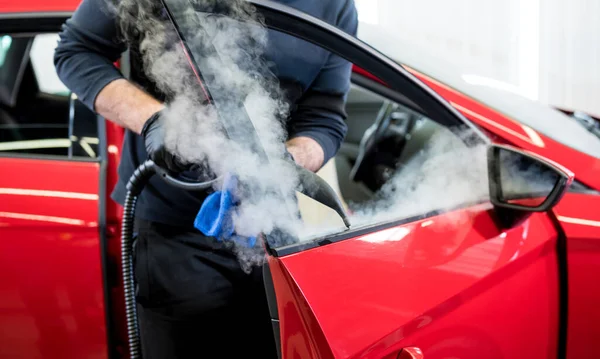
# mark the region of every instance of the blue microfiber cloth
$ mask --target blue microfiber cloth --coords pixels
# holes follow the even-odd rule
[[[233,223],[232,214],[234,213],[239,202],[234,196],[234,192],[237,187],[237,178],[234,176],[227,176],[224,181],[222,190],[214,192],[207,197],[201,207],[194,221],[194,226],[205,235],[213,237],[220,241],[227,240],[234,241],[246,247],[254,247],[257,240],[257,236],[249,237],[242,237],[235,234]]]

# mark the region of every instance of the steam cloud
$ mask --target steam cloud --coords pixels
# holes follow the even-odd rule
[[[141,40],[141,49],[147,75],[155,81],[159,89],[170,97],[165,138],[168,149],[189,163],[204,163],[218,176],[235,173],[241,182],[252,184],[249,190],[239,193],[241,204],[234,221],[236,232],[241,235],[270,234],[276,228],[305,239],[328,232],[338,232],[340,228],[307,227],[300,218],[284,215],[294,212],[296,206],[294,193],[298,180],[293,167],[283,160],[285,133],[283,122],[288,115],[288,105],[273,75],[267,72],[268,66],[262,57],[267,43],[267,31],[249,4],[243,0],[191,0],[193,7],[206,11],[186,13],[183,28],[204,28],[207,33],[199,31],[186,40],[192,52],[204,53],[203,47],[210,43],[216,47],[219,57],[209,55],[195,60],[208,69],[202,76],[216,78],[216,90],[228,94],[220,110],[220,116],[232,113],[239,98],[245,98],[244,105],[258,132],[271,164],[262,163],[250,149],[250,144],[231,141],[221,129],[216,108],[206,104],[172,26],[157,16],[160,10],[159,2],[154,0],[122,0],[111,4],[111,9],[117,12],[123,34]],[[352,221],[355,227],[389,219],[425,213],[431,210],[450,207],[487,196],[487,171],[485,165],[485,145],[468,147],[459,138],[469,135],[441,131],[430,142],[427,148],[400,171],[380,190],[373,201],[353,207]],[[260,250],[237,247],[241,265],[248,270],[252,265],[261,263],[265,256]],[[272,193],[286,193],[284,201]],[[223,16],[211,14],[217,6]]]
[[[470,129],[450,130],[440,126],[420,151],[402,165],[368,202],[348,203],[352,212],[351,219],[354,228],[405,218],[424,215],[437,210],[449,210],[471,203],[476,203],[489,198],[486,146]],[[437,219],[438,223],[450,226],[462,225],[471,218],[468,211],[450,211]],[[339,232],[343,227],[330,224],[304,229],[302,237],[309,238]]]
[[[375,204],[358,210],[358,222],[371,221],[383,221],[393,219],[425,214],[435,210],[450,209],[469,203],[480,201],[488,197],[488,175],[486,157],[486,145],[479,142],[471,131],[453,132],[441,127],[438,132],[433,135],[421,153],[411,159],[401,171],[397,172],[391,180],[383,186]],[[450,212],[441,218],[447,221],[449,225],[456,225],[467,220],[463,212]]]
[[[219,104],[220,116],[228,116],[234,113],[240,98],[244,99],[244,106],[258,133],[270,163],[261,162],[248,143],[230,140],[221,127],[216,109],[205,101],[173,26],[160,16],[160,2],[151,0],[122,0],[113,4],[112,9],[117,12],[122,32],[129,40],[139,40],[146,73],[170,99],[166,117],[165,135],[167,148],[187,163],[207,165],[218,177],[234,173],[241,183],[249,184],[249,188],[238,194],[241,203],[233,221],[237,233],[242,236],[251,236],[260,233],[271,234],[275,228],[293,235],[299,232],[301,220],[293,215],[295,203],[294,193],[298,180],[295,169],[283,159],[286,135],[283,122],[288,114],[288,104],[274,76],[268,72],[268,66],[262,56],[267,44],[267,31],[249,3],[242,0],[223,1],[215,0],[180,0],[177,5],[187,5],[203,11],[186,11],[184,22],[178,24],[182,29],[206,29],[186,38],[191,53],[208,54],[195,60],[204,67],[203,78],[214,78],[214,90],[226,96]],[[245,265],[260,263],[263,254],[256,250],[247,250],[239,247],[241,263]],[[210,44],[216,48],[218,55],[203,50]],[[278,197],[273,193],[286,194]],[[272,235],[269,240],[278,240]],[[217,8],[220,15],[215,15]]]

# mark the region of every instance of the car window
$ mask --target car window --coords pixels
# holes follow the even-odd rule
[[[417,216],[425,216],[436,211],[446,210],[487,199],[488,191],[485,148],[471,132],[445,127],[434,120],[404,105],[396,103],[355,83],[350,91],[346,105],[348,133],[337,155],[318,172],[338,193],[352,216],[353,225],[360,228]],[[325,235],[330,235],[343,230],[338,216],[328,208],[300,195],[301,212],[304,220],[310,222],[302,236],[305,241]],[[366,145],[372,140],[371,146]]]
[[[97,158],[99,144],[96,115],[82,104],[66,87],[57,76],[53,62],[53,57],[58,38],[56,33],[31,36],[4,34],[0,36],[0,154],[4,156],[17,155],[42,156],[50,155],[68,158]]]

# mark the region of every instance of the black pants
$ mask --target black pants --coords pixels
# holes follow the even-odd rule
[[[221,243],[194,230],[168,226],[136,219],[136,237],[134,253],[134,267],[137,286],[137,305],[143,357],[147,359],[162,358],[259,358],[264,359],[277,358],[275,345],[260,267],[256,267],[251,274],[246,274],[241,268],[235,255]]]

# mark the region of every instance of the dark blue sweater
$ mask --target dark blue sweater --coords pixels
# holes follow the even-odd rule
[[[304,41],[273,31],[269,31],[269,44],[266,55],[267,60],[273,63],[273,69],[293,106],[287,125],[289,137],[307,136],[318,142],[324,150],[326,161],[333,157],[338,150],[346,133],[344,105],[350,85],[351,64],[337,56]],[[105,0],[84,0],[71,18],[64,24],[55,56],[55,65],[60,78],[89,108],[93,109],[96,96],[110,82],[123,77],[120,71],[112,65],[128,47],[119,37],[115,20],[105,8]],[[157,178],[153,178],[138,199],[136,215],[143,219],[181,226],[190,226],[206,194],[194,194],[170,187]],[[358,20],[353,0],[278,0],[285,4],[321,19],[351,34],[356,35]],[[131,131],[126,131],[119,171],[119,182],[113,192],[112,198],[122,204],[125,192],[125,184],[137,166],[147,158],[142,138]],[[145,76],[142,69],[132,67],[132,80],[142,85],[149,92],[164,101],[164,96],[156,92],[153,85]],[[136,61],[131,66],[136,67]]]

